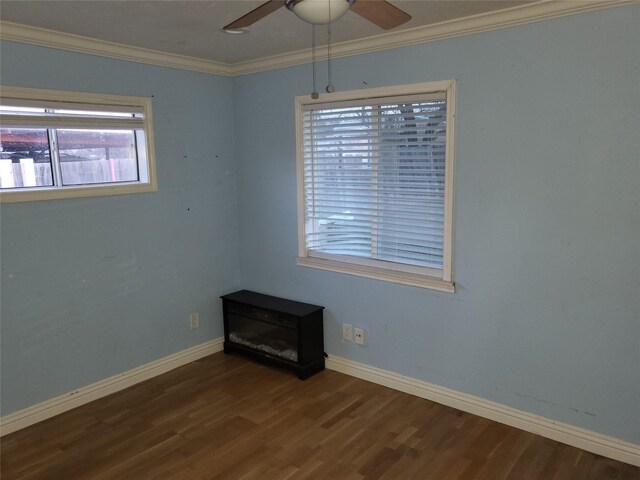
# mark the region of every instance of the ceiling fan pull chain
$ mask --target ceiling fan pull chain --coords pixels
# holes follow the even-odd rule
[[[332,82],[332,73],[331,50],[331,21],[327,25],[327,35],[328,39],[327,54],[328,78],[328,84],[326,88],[326,93],[332,93],[335,91],[335,87]],[[331,2],[330,0],[326,3],[328,3],[329,14],[329,18],[331,18]]]
[[[312,81],[313,85],[313,89],[311,95],[311,99],[319,99],[319,94],[317,90],[316,77],[316,28],[315,24],[312,24],[312,74],[313,78]]]

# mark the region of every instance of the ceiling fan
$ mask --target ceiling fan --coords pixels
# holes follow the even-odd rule
[[[355,13],[383,29],[387,30],[398,26],[410,20],[411,16],[385,0],[270,0],[224,27],[223,30],[231,30],[244,28],[249,26],[284,6],[306,22],[314,24],[328,24],[339,18],[350,9]]]

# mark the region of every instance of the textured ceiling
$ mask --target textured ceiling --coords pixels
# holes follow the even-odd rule
[[[67,1],[1,0],[0,5],[0,20],[7,21],[134,46],[232,64],[304,49],[311,47],[311,27],[283,7],[251,26],[249,35],[231,35],[221,32],[222,27],[260,5],[264,1],[242,0],[207,1],[197,0],[146,1],[78,0]],[[391,31],[397,31],[512,7],[533,2],[502,0],[495,1],[473,0],[390,0],[413,17],[411,21]],[[348,13],[332,25],[332,41],[336,43],[379,35],[385,32],[352,12]],[[318,27],[318,44],[326,43],[326,27]]]

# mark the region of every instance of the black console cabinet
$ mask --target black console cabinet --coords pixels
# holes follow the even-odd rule
[[[261,362],[291,369],[303,380],[324,369],[323,318],[323,307],[266,295],[245,290],[222,296],[224,327],[224,353],[238,352],[247,355]]]

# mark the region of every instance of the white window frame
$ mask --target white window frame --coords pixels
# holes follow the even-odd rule
[[[128,182],[89,184],[68,186],[58,185],[43,187],[26,187],[9,191],[0,191],[0,203],[7,203],[59,199],[140,193],[157,191],[157,187],[151,98],[50,90],[2,86],[0,90],[0,104],[18,106],[23,105],[34,106],[55,104],[60,108],[72,108],[78,105],[91,106],[94,111],[112,110],[116,107],[123,107],[141,111],[143,115],[142,122],[145,144],[143,148],[145,153],[138,158],[138,168],[143,174],[141,180]],[[2,126],[17,126],[11,120],[10,115],[2,116]],[[55,126],[42,125],[43,128],[55,128]],[[100,123],[95,123],[95,128],[100,128]],[[57,168],[56,164],[52,163],[52,168]],[[100,121],[91,119],[93,123]]]
[[[453,227],[454,167],[455,92],[456,84],[455,80],[356,90],[321,95],[316,101],[308,95],[296,97],[295,102],[298,227],[298,265],[425,288],[451,293],[455,292],[455,284],[453,280]],[[384,267],[380,266],[382,262],[343,255],[325,255],[314,252],[312,256],[306,247],[305,234],[304,162],[303,112],[316,105],[335,104],[335,108],[340,108],[342,103],[370,99],[374,102],[385,98],[409,95],[427,95],[442,91],[446,94],[447,110],[447,121],[445,153],[445,171],[443,265],[442,269],[413,269],[391,262],[386,262]]]

